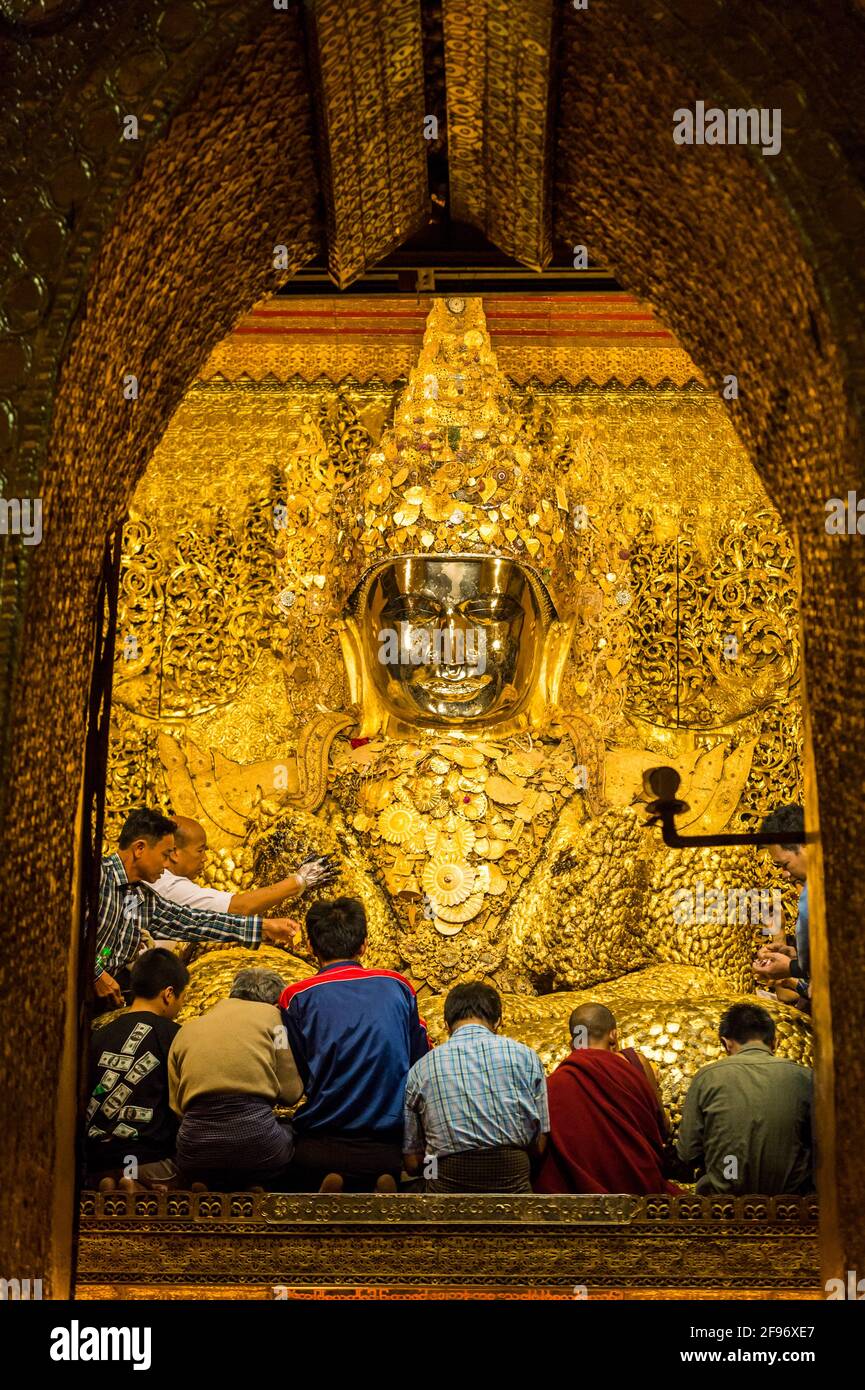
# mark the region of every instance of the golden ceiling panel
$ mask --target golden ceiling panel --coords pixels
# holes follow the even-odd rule
[[[338,288],[345,288],[422,227],[430,217],[424,127],[424,84],[419,4],[411,0],[319,0],[311,12],[310,60],[316,86],[330,273]]]
[[[395,382],[406,378],[417,359],[432,298],[412,296],[385,299],[361,296],[350,300],[270,298],[240,320],[233,333],[217,346],[199,373],[199,379],[313,381]],[[484,309],[502,370],[516,385],[590,382],[601,386],[613,381],[628,386],[639,380],[653,387],[666,380],[677,386],[704,379],[690,357],[647,307],[627,293],[602,294],[577,293],[546,300],[538,296],[484,296]]]
[[[448,125],[448,148],[452,218],[478,227],[498,248],[535,270],[543,270],[551,261],[551,164],[550,73],[553,49],[553,0],[529,0],[516,7],[507,0],[443,0]]]

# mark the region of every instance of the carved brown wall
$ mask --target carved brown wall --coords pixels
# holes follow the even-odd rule
[[[24,22],[37,5],[4,3],[10,91],[4,122],[13,251],[3,261],[7,331],[0,345],[0,445],[9,449],[5,495],[44,497],[44,540],[26,554],[7,538],[4,554],[2,646],[4,736],[3,987],[16,1024],[2,1032],[0,1067],[12,1090],[3,1137],[2,1274],[49,1275],[72,1219],[68,1203],[51,1226],[57,1119],[52,1109],[62,1048],[76,805],[95,580],[105,532],[119,516],[183,389],[212,346],[240,313],[312,255],[317,242],[317,183],[300,9],[275,13],[271,4],[189,0],[45,5],[46,23],[30,31]],[[828,1269],[865,1267],[865,1201],[854,1169],[865,1132],[862,1062],[865,891],[856,863],[863,836],[861,732],[865,690],[865,576],[856,537],[826,537],[823,501],[862,485],[861,424],[865,358],[857,342],[864,292],[851,249],[865,229],[861,83],[865,20],[851,0],[787,0],[784,6],[685,0],[674,3],[594,0],[585,12],[562,5],[553,230],[605,257],[627,287],[647,297],[712,382],[736,374],[741,392],[730,413],[776,503],[801,540],[807,665],[816,772],[809,788],[809,812],[824,824],[826,937],[820,892],[812,897],[823,1048],[824,1154],[836,1164],[837,1222],[831,1183],[821,1193],[832,1241]],[[783,152],[773,159],[738,149],[677,149],[671,142],[672,111],[699,98],[724,106],[782,106],[786,122]],[[119,120],[131,108],[141,117],[141,142],[119,142]],[[287,271],[271,269],[275,243],[290,247]],[[123,399],[122,376],[139,375],[139,400]]]
[[[738,378],[739,396],[729,404],[731,417],[774,501],[801,543],[807,693],[817,775],[808,785],[808,822],[823,829],[826,935],[819,882],[811,883],[815,972],[822,985],[814,1009],[823,1044],[817,1070],[825,1173],[821,1188],[825,1241],[826,1272],[865,1264],[865,1214],[854,1134],[865,1135],[865,1087],[857,1057],[865,1019],[865,937],[859,928],[865,909],[865,895],[855,861],[863,832],[861,745],[865,682],[865,569],[859,537],[827,537],[825,500],[862,486],[863,365],[859,321],[865,281],[855,246],[865,230],[865,199],[861,185],[863,135],[862,78],[865,26],[849,4],[765,6],[690,0],[647,6],[594,1],[586,13],[566,9],[557,137],[555,233],[571,244],[586,240],[627,285],[652,303],[720,392],[730,373]],[[677,147],[672,140],[673,112],[703,99],[708,106],[782,109],[782,151],[774,157],[739,147]]]
[[[4,856],[4,921],[16,924],[14,948],[3,962],[4,990],[21,1001],[16,1039],[4,1036],[2,1068],[14,1092],[5,1112],[3,1205],[0,1226],[9,1245],[3,1269],[52,1273],[49,1237],[56,1134],[53,1104],[64,1039],[75,813],[79,790],[95,589],[105,535],[122,514],[135,484],[195,369],[248,305],[275,288],[316,252],[318,197],[301,22],[298,12],[277,16],[258,5],[258,25],[237,45],[237,21],[223,27],[220,44],[229,48],[209,75],[199,69],[197,90],[183,93],[183,109],[163,139],[152,142],[89,265],[78,268],[79,283],[54,287],[53,318],[67,310],[65,350],[56,389],[51,381],[51,323],[38,327],[31,353],[43,370],[30,376],[30,399],[21,403],[22,444],[6,495],[42,495],[44,540],[26,556],[29,571],[14,598],[7,588],[6,615],[20,623],[6,734],[8,811],[4,838],[14,857]],[[158,84],[120,110],[160,110]],[[148,53],[135,56],[136,70],[158,70],[157,21]],[[33,161],[47,161],[60,138],[47,131]],[[274,270],[274,246],[288,247],[288,269]],[[138,400],[124,396],[124,377],[138,377]],[[94,199],[108,201],[115,188],[107,174]],[[67,313],[87,285],[70,332]],[[72,199],[72,223],[88,214]],[[213,66],[213,45],[198,61]],[[31,986],[40,1000],[25,1003]]]

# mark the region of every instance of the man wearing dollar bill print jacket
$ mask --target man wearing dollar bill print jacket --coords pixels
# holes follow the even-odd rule
[[[256,948],[263,939],[276,943],[291,944],[301,932],[301,925],[290,918],[268,918],[204,911],[164,900],[151,887],[167,867],[173,846],[176,823],[157,810],[143,808],[132,811],[119,832],[118,851],[102,859],[94,989],[98,997],[109,1007],[122,1007],[122,991],[116,976],[140,954],[145,934],[162,939],[207,942],[227,941]]]
[[[86,1184],[109,1190],[117,1183],[151,1185],[173,1183],[177,1175],[175,1160],[177,1120],[169,1104],[168,1055],[180,1026],[174,1021],[181,1008],[190,973],[184,964],[170,950],[156,948],[139,955],[130,971],[133,1002],[127,1011],[112,1016],[94,1028],[91,1042],[90,1095],[86,1109],[85,1128]]]

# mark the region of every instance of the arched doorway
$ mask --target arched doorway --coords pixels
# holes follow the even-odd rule
[[[299,13],[245,5],[227,21],[215,3],[206,18],[155,3],[142,8],[134,31],[58,4],[53,26],[10,35],[42,53],[47,72],[41,131],[31,155],[46,191],[30,215],[41,230],[28,277],[13,267],[15,319],[2,359],[5,385],[29,392],[18,422],[19,465],[9,476],[21,494],[42,485],[46,534],[26,565],[10,564],[7,609],[8,668],[4,805],[5,832],[4,899],[16,933],[5,976],[23,1011],[17,1036],[3,1040],[7,1076],[27,1057],[26,1089],[10,1109],[4,1228],[12,1245],[62,1284],[72,1196],[58,1175],[71,1141],[71,885],[93,602],[102,548],[191,376],[240,313],[314,254],[321,238],[305,35]],[[716,386],[734,374],[740,389],[730,414],[775,502],[800,537],[812,760],[807,791],[810,821],[822,824],[826,906],[814,895],[816,970],[824,982],[814,1008],[824,1044],[820,1061],[827,1273],[856,1267],[862,1256],[855,1150],[865,1127],[865,1102],[854,1059],[862,1027],[863,945],[855,920],[865,904],[855,862],[861,818],[854,711],[862,704],[862,571],[854,538],[826,536],[824,502],[859,486],[861,359],[855,355],[855,283],[845,261],[845,238],[865,221],[852,138],[849,158],[836,135],[853,128],[831,88],[830,73],[854,72],[864,37],[858,13],[840,2],[818,18],[802,3],[779,18],[760,6],[740,33],[716,4],[661,6],[651,15],[600,3],[566,13],[559,42],[553,226],[558,237],[588,242],[609,260],[625,286],[647,297]],[[775,163],[753,151],[718,149],[710,166],[671,144],[672,111],[704,98],[725,106],[781,107],[792,134]],[[125,154],[101,163],[92,150],[104,119],[112,140],[129,104],[138,104],[143,129],[165,134],[138,162]],[[80,117],[73,148],[56,131],[50,83],[68,92],[62,118]],[[87,231],[55,280],[53,261],[75,221]],[[100,90],[113,94],[109,116],[93,97]],[[273,268],[276,245],[288,248],[281,270]],[[44,996],[69,1003],[45,1015]],[[837,1116],[843,1116],[844,1143],[835,1143]],[[128,377],[137,379],[137,398],[123,391]],[[498,41],[493,24],[483,38],[491,50]],[[44,1103],[60,1090],[58,1110]]]

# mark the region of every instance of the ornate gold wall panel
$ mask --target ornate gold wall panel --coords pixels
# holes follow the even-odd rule
[[[552,136],[551,121],[554,14],[553,0],[531,0],[516,7],[505,0],[443,0],[451,215],[479,229],[504,252],[535,270],[542,270],[552,257],[551,214]]]
[[[589,1295],[611,1289],[690,1289],[718,1287],[720,1270],[727,1289],[814,1291],[818,1287],[816,1201],[798,1198],[558,1198],[490,1196],[301,1197],[278,1194],[168,1194],[131,1197],[84,1192],[81,1197],[78,1285],[84,1296],[100,1286],[243,1285],[246,1289],[307,1286],[379,1289],[393,1287],[522,1288],[587,1286]]]
[[[310,59],[317,90],[328,240],[328,263],[332,279],[342,289],[425,225],[429,215],[424,120],[424,87],[419,0],[319,0],[309,10],[311,46]]]

